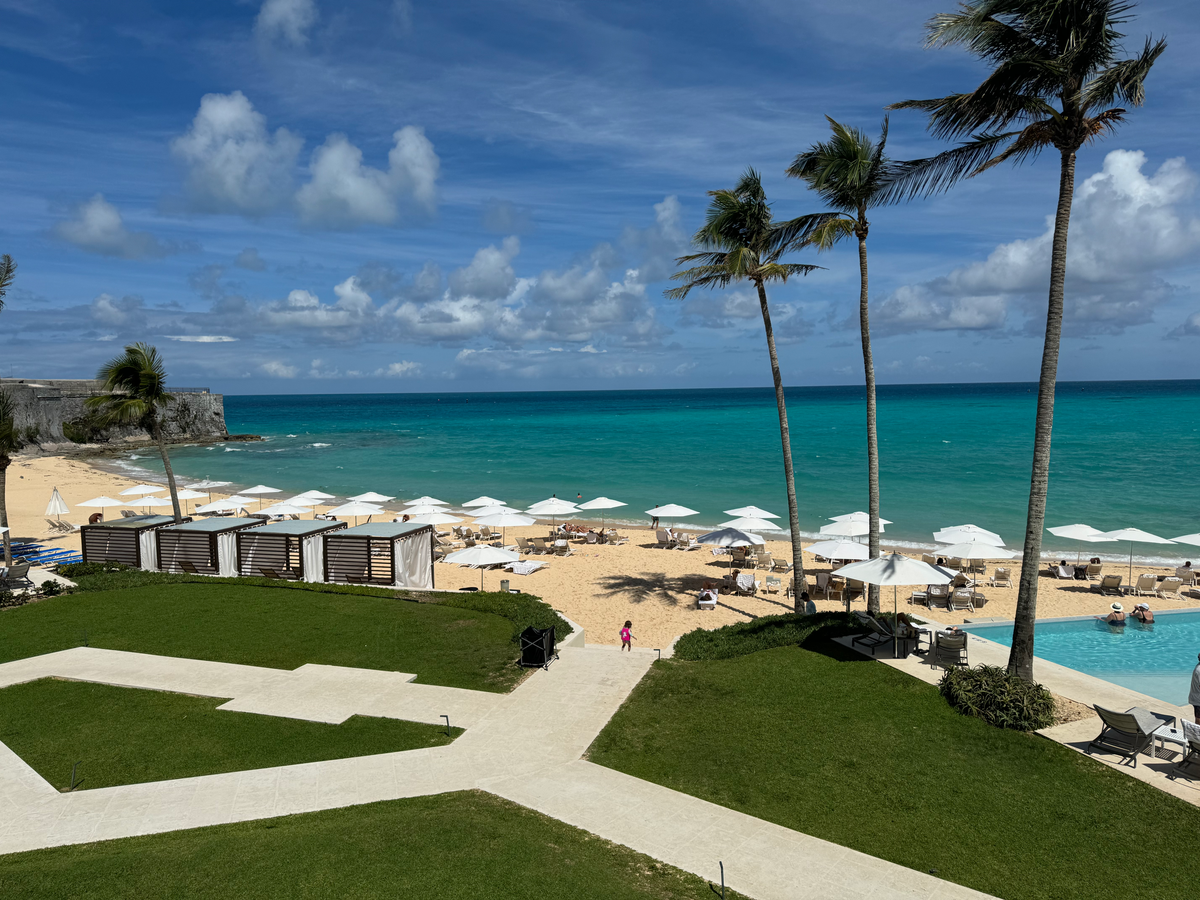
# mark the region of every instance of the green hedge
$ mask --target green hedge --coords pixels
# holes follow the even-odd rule
[[[856,617],[842,612],[828,612],[814,615],[785,614],[765,617],[712,630],[698,629],[681,636],[675,646],[674,658],[688,660],[704,660],[727,659],[787,645],[801,645],[819,631],[825,638],[862,632],[862,626]]]
[[[1029,682],[998,667],[982,665],[974,668],[948,668],[939,683],[939,691],[951,706],[963,714],[980,718],[996,727],[1025,731],[1035,731],[1053,724],[1055,708],[1053,697],[1042,685]]]
[[[557,639],[562,640],[574,630],[552,607],[533,595],[491,592],[446,592],[418,593],[381,587],[286,581],[252,577],[222,578],[145,571],[115,563],[77,563],[59,566],[59,573],[75,582],[82,592],[110,591],[164,584],[192,582],[209,584],[220,583],[260,586],[266,588],[309,591],[323,593],[393,598],[413,602],[429,603],[491,613],[509,619],[513,624],[513,641],[528,626],[543,628],[555,626]]]

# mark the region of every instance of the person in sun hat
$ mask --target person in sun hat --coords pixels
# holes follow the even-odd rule
[[[1118,602],[1111,603],[1111,611],[1108,615],[1103,617],[1097,616],[1096,618],[1105,622],[1110,625],[1115,625],[1122,626],[1126,624],[1126,616],[1122,604]]]
[[[1154,615],[1149,606],[1143,602],[1136,604],[1132,613],[1133,617],[1143,624],[1150,624],[1154,623]]]

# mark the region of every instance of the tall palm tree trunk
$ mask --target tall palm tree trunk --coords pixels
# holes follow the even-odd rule
[[[879,465],[876,408],[876,391],[869,325],[868,298],[868,262],[865,233],[858,235],[860,271],[860,328],[866,388],[868,478],[869,552],[871,559],[880,556],[880,521]],[[868,611],[873,615],[878,614],[880,606],[880,591],[878,585],[870,585],[868,595]]]
[[[152,436],[157,444],[163,463],[173,507],[173,514],[176,523],[180,523],[182,519],[180,503],[178,496],[177,487],[161,426],[156,416],[151,423]]]
[[[2,455],[0,459],[0,526],[8,528],[8,521],[6,501],[6,482],[7,470],[12,460],[6,455]],[[11,534],[6,530],[0,537],[2,539],[4,564],[7,568],[12,565]]]
[[[799,530],[798,508],[785,398],[766,292],[764,284],[759,280],[756,284],[767,342],[776,397],[780,429],[788,503],[790,532],[793,558],[793,580],[796,587],[794,602],[795,612],[804,612],[800,597],[805,582],[802,555],[802,542]]]
[[[1076,157],[1074,151],[1062,151],[1059,200],[1055,220],[1045,340],[1039,386],[1031,483],[1022,565],[1012,642],[1007,671],[1029,681],[1033,681],[1034,626],[1036,617],[1038,578],[1047,494],[1056,381],[1062,325],[1069,223],[1073,196]]]

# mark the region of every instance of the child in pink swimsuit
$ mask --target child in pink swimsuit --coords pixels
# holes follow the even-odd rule
[[[620,631],[620,635],[622,643],[621,650],[631,650],[631,642],[634,638],[631,632],[632,622],[627,620],[624,626]]]

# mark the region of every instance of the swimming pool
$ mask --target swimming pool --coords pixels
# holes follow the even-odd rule
[[[1035,652],[1037,656],[1177,705],[1186,706],[1191,674],[1200,652],[1200,610],[1156,613],[1156,623],[1144,626],[1131,618],[1125,627],[1115,627],[1091,618],[1055,619],[1040,621],[1035,625]],[[978,636],[1011,647],[1012,622],[1001,625],[968,625],[963,629]]]

